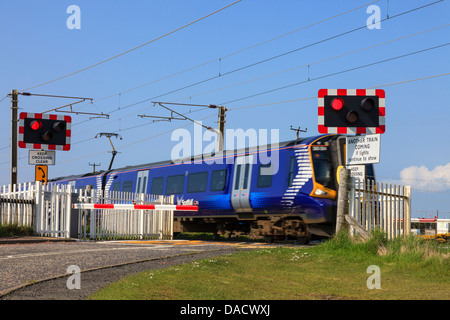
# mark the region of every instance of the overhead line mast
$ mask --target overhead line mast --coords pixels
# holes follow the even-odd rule
[[[17,174],[18,170],[17,165],[17,160],[18,132],[18,95],[29,96],[36,96],[56,98],[78,99],[79,101],[60,107],[50,110],[44,112],[42,113],[46,113],[52,111],[57,111],[65,107],[70,106],[71,111],[61,111],[59,112],[78,113],[72,111],[72,105],[89,100],[94,100],[91,98],[87,98],[66,96],[54,95],[42,94],[38,94],[26,92],[20,92],[17,90],[12,90],[10,94],[11,98],[11,177],[10,181],[11,185],[17,184]],[[109,115],[101,114],[101,116],[107,116],[109,119]]]
[[[216,132],[218,136],[217,139],[217,143],[216,152],[220,152],[223,151],[224,145],[224,139],[226,111],[229,111],[223,106],[219,106],[211,104],[209,105],[189,104],[183,103],[161,102],[152,101],[153,104],[157,104],[166,109],[172,112],[170,117],[153,116],[145,115],[137,115],[142,118],[147,117],[161,119],[165,119],[169,121],[174,120],[188,120],[198,124],[210,131]],[[203,125],[192,119],[187,117],[184,115],[163,105],[163,104],[176,105],[189,106],[200,107],[204,107],[214,109],[219,109],[218,118],[218,128],[217,130],[211,127]],[[177,118],[173,117],[173,113],[174,113],[184,118]]]

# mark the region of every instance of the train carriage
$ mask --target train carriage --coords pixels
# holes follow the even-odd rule
[[[84,188],[89,184],[95,189],[163,195],[173,195],[177,204],[199,203],[199,212],[175,212],[174,232],[198,231],[209,231],[221,233],[234,232],[242,232],[259,236],[280,237],[290,237],[308,239],[311,234],[332,235],[336,217],[336,198],[337,190],[336,169],[344,163],[345,136],[335,135],[323,135],[280,143],[276,146],[265,146],[225,152],[221,154],[203,155],[174,162],[168,161],[116,169],[93,175],[75,176],[55,179],[50,183],[70,183],[76,188]],[[367,165],[366,174],[373,177],[373,165]]]

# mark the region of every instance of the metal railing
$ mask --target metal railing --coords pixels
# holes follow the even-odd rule
[[[375,182],[372,180],[359,180],[351,177],[350,183],[349,206],[349,215],[369,232],[374,229],[378,229],[387,234],[388,240],[402,235],[409,235],[411,231],[411,188],[408,186],[404,186],[379,182]],[[354,234],[354,229],[351,227],[350,232]]]
[[[72,194],[71,186],[51,185],[44,185],[40,182],[31,182],[21,184],[4,186],[0,188],[0,224],[4,225],[9,224],[16,224],[20,226],[30,226],[34,227],[35,234],[39,236],[60,237],[69,237],[71,212]]]

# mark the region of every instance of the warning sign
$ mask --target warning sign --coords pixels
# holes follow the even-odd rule
[[[366,166],[364,165],[358,165],[354,166],[349,166],[346,168],[350,169],[350,176],[356,178],[360,180],[364,180],[365,178],[365,170]]]
[[[35,168],[35,181],[39,181],[43,183],[43,184],[47,184],[48,178],[48,167],[45,165],[37,165]]]
[[[55,151],[34,150],[29,150],[29,164],[32,165],[55,165]]]
[[[371,135],[352,136],[346,138],[346,165],[354,165],[376,163],[380,163],[380,134],[375,134]]]

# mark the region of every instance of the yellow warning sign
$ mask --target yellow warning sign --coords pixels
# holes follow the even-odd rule
[[[48,166],[46,165],[36,165],[35,174],[35,181],[40,181],[44,184],[47,184],[48,178]]]

